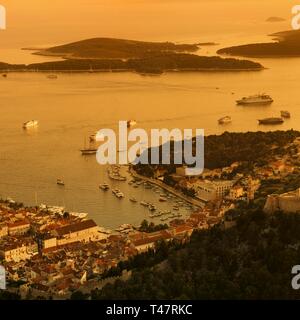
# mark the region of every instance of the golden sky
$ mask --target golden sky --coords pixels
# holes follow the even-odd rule
[[[208,34],[223,29],[226,33],[226,25],[230,23],[236,23],[238,28],[238,24],[247,23],[255,25],[256,21],[261,22],[270,16],[279,16],[290,19],[292,6],[298,1],[286,0],[71,0],[0,0],[0,4],[4,5],[7,10],[7,30],[0,33],[0,42],[6,46],[25,45],[54,44],[86,38],[100,36],[153,40],[158,39],[172,40],[179,39],[192,38],[198,34]]]

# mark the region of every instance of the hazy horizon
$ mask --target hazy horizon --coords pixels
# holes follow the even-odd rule
[[[26,46],[52,45],[94,37],[106,37],[127,38],[139,40],[153,40],[190,41],[197,39],[205,41],[209,40],[214,41],[211,37],[219,30],[221,35],[231,34],[234,27],[238,33],[241,25],[248,30],[249,34],[263,34],[273,29],[280,31],[282,27],[290,29],[291,9],[295,2],[288,0],[269,0],[265,1],[251,0],[206,0],[202,1],[190,0],[167,0],[159,1],[129,0],[125,2],[118,0],[76,0],[72,1],[46,0],[41,1],[33,0],[26,1],[16,0],[1,0],[0,3],[6,7],[7,13],[7,30],[0,32],[2,48],[14,48]],[[271,16],[278,16],[288,19],[283,23],[266,24],[265,20]]]

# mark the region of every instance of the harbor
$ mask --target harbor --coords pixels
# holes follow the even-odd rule
[[[117,131],[118,120],[136,119],[137,125],[131,128],[143,128],[148,132],[153,128],[205,129],[205,135],[221,134],[225,131],[235,132],[280,130],[299,129],[298,102],[294,94],[298,89],[293,82],[287,79],[287,92],[271,85],[270,78],[282,79],[283,66],[269,60],[266,64],[272,67],[246,86],[242,80],[245,74],[241,73],[234,74],[210,73],[209,78],[206,73],[165,74],[160,77],[144,78],[136,74],[122,73],[88,74],[60,74],[54,82],[46,78],[45,74],[33,73],[10,73],[8,77],[0,79],[3,90],[8,93],[2,96],[5,117],[1,129],[2,143],[0,157],[1,168],[0,177],[0,197],[4,198],[10,197],[29,205],[44,204],[63,206],[70,212],[89,212],[89,216],[102,226],[109,228],[116,228],[122,224],[127,223],[138,226],[144,218],[159,224],[162,217],[150,218],[151,210],[140,205],[141,200],[150,203],[158,208],[157,212],[170,210],[174,213],[172,200],[167,198],[166,202],[159,202],[161,192],[170,193],[181,201],[191,201],[159,181],[148,181],[152,188],[142,183],[130,183],[133,178],[125,166],[120,169],[120,175],[126,177],[126,181],[119,181],[108,176],[109,166],[102,166],[97,163],[93,141],[96,130],[107,128]],[[272,105],[244,107],[237,106],[235,100],[262,91],[269,93],[274,101]],[[281,116],[281,111],[288,111],[292,117],[285,119],[284,124],[268,126],[258,124],[258,119]],[[132,92],[142,92],[146,106],[146,111],[141,113],[140,102],[133,97]],[[27,130],[22,129],[23,123],[32,119],[38,120],[38,126]],[[232,116],[232,122],[220,126],[217,121],[223,116]],[[124,199],[118,199],[110,190],[118,188],[124,195]],[[91,155],[82,156],[80,150],[88,149],[91,141]],[[44,98],[51,99],[51,112],[45,108]],[[106,182],[109,186],[109,190],[104,191],[98,187]],[[187,208],[182,208],[183,214],[192,212]],[[188,204],[197,207],[200,203],[188,202]],[[164,94],[171,86],[172,94]],[[292,68],[291,62],[287,62],[286,68]],[[153,187],[158,187],[161,191],[155,192]],[[41,92],[35,91],[38,83]],[[64,185],[56,184],[59,178]],[[118,101],[114,100],[117,92],[119,96]],[[165,107],[175,104],[176,108]],[[73,92],[77,92],[75,100]],[[21,81],[23,86],[17,86]],[[208,102],[211,107],[205,107]],[[41,165],[47,161],[47,166]],[[152,108],[155,101],[156,108]],[[183,90],[187,95],[182,95]]]

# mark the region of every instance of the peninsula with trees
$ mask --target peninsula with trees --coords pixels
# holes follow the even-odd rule
[[[217,53],[221,55],[241,56],[246,57],[300,57],[300,30],[293,30],[291,31],[280,32],[270,35],[274,41],[266,43],[258,43],[243,45],[229,47],[220,49]]]

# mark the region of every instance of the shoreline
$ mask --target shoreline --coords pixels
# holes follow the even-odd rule
[[[162,182],[156,179],[150,178],[148,178],[139,174],[130,166],[129,169],[129,173],[134,177],[141,179],[145,182],[148,182],[157,186],[169,192],[194,206],[195,206],[202,209],[205,205],[205,202],[195,199],[186,196],[179,191],[178,191]]]
[[[48,70],[44,70],[22,69],[4,69],[0,70],[0,73],[92,73],[118,73],[127,72],[139,74],[144,75],[161,75],[164,73],[173,73],[196,72],[243,72],[248,71],[250,72],[267,70],[268,68],[263,67],[261,68],[243,68],[237,69],[231,68],[227,69],[219,68],[199,68],[177,69],[171,69],[163,70],[162,73],[139,72],[133,69],[96,69],[92,71],[88,69],[58,70],[54,69]]]

